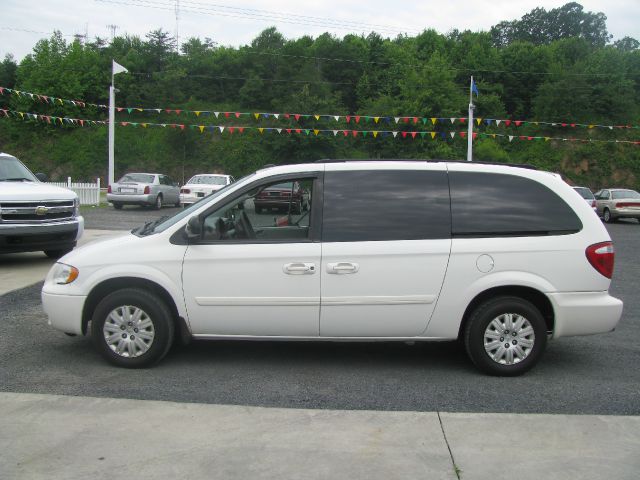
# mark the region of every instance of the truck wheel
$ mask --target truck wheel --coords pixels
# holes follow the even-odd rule
[[[93,313],[91,325],[91,334],[98,350],[105,359],[114,365],[129,368],[140,368],[150,366],[164,357],[172,344],[174,335],[174,324],[169,309],[163,300],[150,291],[136,288],[116,290],[104,298],[98,305]]]
[[[498,376],[515,376],[526,372],[538,362],[546,346],[547,337],[546,324],[540,311],[531,303],[519,297],[504,296],[491,299],[483,303],[475,309],[465,327],[464,336],[465,345],[468,355],[476,366],[485,373]]]

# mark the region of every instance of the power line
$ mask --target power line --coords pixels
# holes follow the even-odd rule
[[[0,26],[0,30],[12,31],[30,33],[36,34],[53,35],[53,34],[58,33],[62,36],[69,37],[74,37],[78,34],[64,34],[57,30],[56,30],[52,32],[38,31],[34,30],[17,28],[12,27]]]
[[[361,24],[357,22],[332,20],[315,17],[304,18],[304,16],[294,16],[290,14],[279,14],[275,12],[271,14],[266,14],[236,11],[230,12],[215,7],[193,6],[182,7],[182,11],[214,16],[222,16],[236,18],[293,24],[324,28],[329,28],[341,30],[357,30],[361,31],[370,30],[375,30],[389,34],[410,33],[416,34],[421,32],[417,30],[402,29],[387,27],[377,28],[371,24]],[[172,3],[167,3],[154,2],[147,0],[138,0],[134,3],[130,2],[114,0],[95,0],[103,3],[107,3],[163,10],[173,10]]]

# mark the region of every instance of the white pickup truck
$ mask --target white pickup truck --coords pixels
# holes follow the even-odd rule
[[[51,258],[59,258],[73,249],[84,231],[84,219],[79,214],[79,200],[77,194],[68,189],[47,185],[41,182],[45,178],[43,174],[34,175],[23,163],[11,155],[0,153],[0,254],[21,252],[42,251]]]

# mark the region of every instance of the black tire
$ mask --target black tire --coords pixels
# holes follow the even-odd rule
[[[114,365],[127,368],[142,368],[150,366],[161,360],[169,350],[173,342],[175,326],[169,308],[161,298],[147,290],[133,288],[115,291],[104,298],[97,306],[92,315],[91,334],[95,345],[99,352],[106,360]],[[134,330],[136,325],[126,326],[122,333],[125,337],[125,341],[122,354],[118,353],[110,347],[105,336],[105,324],[111,313],[121,308],[131,313],[132,309],[139,309],[146,315],[140,317],[143,321],[150,320],[153,330],[153,337],[146,351],[130,356],[129,351],[125,351],[130,343],[136,343],[129,340],[142,330]],[[119,330],[111,334],[120,336]],[[116,345],[116,349],[120,346]]]
[[[307,201],[306,200],[303,204],[302,209],[303,207],[303,211],[308,211],[309,209],[309,202]]]
[[[113,203],[113,205],[114,209],[119,210],[121,210],[123,207],[123,205],[119,203]]]
[[[547,328],[543,317],[539,310],[530,302],[519,297],[502,296],[491,299],[481,304],[474,310],[465,326],[464,335],[465,347],[468,355],[474,364],[482,371],[490,375],[501,376],[515,376],[523,374],[534,366],[540,359],[545,349],[547,340]],[[526,342],[534,341],[530,349],[519,347],[522,352],[526,351],[526,355],[519,361],[509,364],[504,364],[493,359],[485,349],[485,336],[489,331],[491,323],[506,314],[516,314],[527,319],[533,331],[533,336],[527,335]],[[499,344],[495,351],[496,355],[499,355],[498,348],[505,351],[505,355],[510,347],[514,353],[517,340],[512,339],[513,331],[496,332],[500,335],[505,335],[493,340]],[[521,329],[520,332],[525,333],[527,329]],[[505,348],[501,348],[503,340]],[[515,337],[520,340],[520,335]],[[525,342],[525,337],[520,341]]]
[[[160,210],[162,208],[163,204],[163,202],[162,195],[159,194],[156,198],[154,205],[154,207],[156,210]]]
[[[603,211],[603,219],[605,223],[613,223],[613,219],[611,215],[610,210],[607,208],[606,207]]]
[[[69,248],[60,249],[52,250],[45,250],[44,252],[47,257],[54,259],[58,259],[73,250],[73,246]]]
[[[262,212],[262,207],[256,206],[255,207],[255,213],[257,214],[261,214]]]
[[[292,213],[298,215],[302,213],[302,203],[297,203],[293,205],[292,206]]]

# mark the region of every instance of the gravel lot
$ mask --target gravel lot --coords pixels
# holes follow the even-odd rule
[[[48,327],[39,299],[41,284],[0,296],[0,390],[6,391],[282,407],[469,412],[553,413],[574,414],[640,414],[640,295],[640,267],[637,260],[640,249],[640,224],[630,221],[608,226],[617,248],[616,269],[611,291],[626,302],[623,318],[617,330],[611,334],[561,339],[551,342],[541,363],[525,376],[511,379],[486,377],[477,372],[457,343],[403,344],[244,342],[193,342],[189,347],[175,347],[159,366],[145,370],[125,370],[108,366],[93,349],[89,338],[69,337]],[[176,208],[165,208],[160,212],[134,207],[118,212],[109,207],[83,210],[88,228],[129,229],[145,221],[174,212]]]

